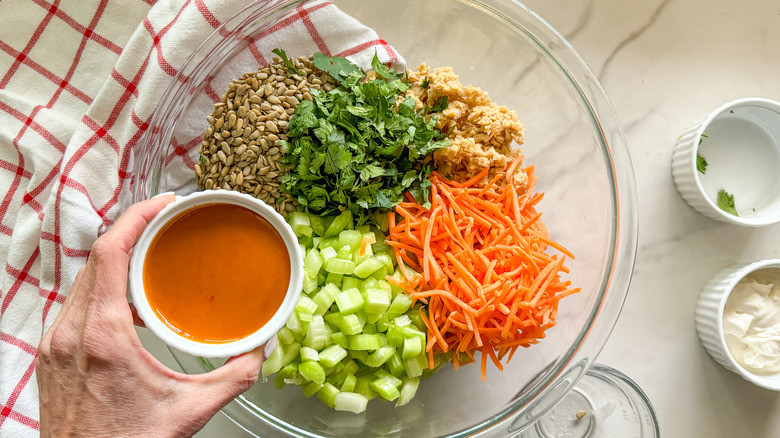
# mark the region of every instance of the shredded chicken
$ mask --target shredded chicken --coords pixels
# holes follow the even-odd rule
[[[492,178],[496,172],[505,170],[508,163],[520,154],[519,146],[523,143],[524,128],[515,112],[496,104],[489,99],[487,93],[476,87],[462,85],[451,67],[442,67],[431,70],[423,63],[416,71],[408,70],[409,83],[414,85],[407,91],[407,96],[414,97],[418,110],[426,105],[433,107],[440,98],[448,97],[449,106],[438,115],[438,128],[446,133],[451,142],[451,147],[437,150],[434,154],[434,163],[438,172],[456,181],[464,181],[470,179],[489,167],[488,179]],[[527,182],[527,176],[520,169],[515,177],[517,185],[524,186]]]

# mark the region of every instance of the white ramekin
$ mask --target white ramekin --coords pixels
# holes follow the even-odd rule
[[[248,195],[226,190],[210,190],[195,193],[182,197],[168,205],[149,223],[133,250],[131,259],[128,283],[132,300],[139,316],[149,330],[169,346],[178,350],[195,356],[208,357],[230,357],[253,350],[269,341],[284,325],[292,313],[299,299],[302,288],[303,270],[303,260],[296,236],[282,216],[271,207],[259,200]],[[267,220],[279,233],[286,245],[290,260],[291,274],[289,285],[284,299],[280,307],[268,322],[255,332],[241,339],[225,343],[202,343],[184,337],[175,332],[156,315],[149,304],[143,285],[143,265],[149,246],[158,232],[171,220],[181,213],[196,206],[216,203],[239,205],[257,213]]]
[[[747,139],[757,135],[771,139],[769,147],[773,149],[764,152],[773,156],[780,156],[780,103],[772,100],[760,98],[743,98],[724,104],[709,114],[706,118],[690,127],[679,137],[672,155],[672,173],[675,184],[682,197],[689,205],[702,214],[710,218],[729,223],[751,227],[764,226],[780,222],[780,183],[775,184],[773,191],[765,195],[769,202],[743,216],[735,216],[720,209],[715,201],[706,193],[701,181],[702,176],[697,170],[697,154],[702,141],[707,141],[706,131],[716,121],[723,122],[727,119],[740,119],[746,123],[739,123],[740,131],[730,134]],[[740,200],[735,195],[735,203]]]
[[[722,270],[710,279],[703,289],[698,299],[695,314],[695,322],[698,335],[707,352],[721,365],[750,382],[761,387],[772,390],[780,391],[780,373],[760,375],[751,372],[742,367],[733,357],[730,353],[725,340],[722,323],[725,305],[731,292],[740,280],[752,273],[767,268],[772,268],[780,270],[780,259],[768,259],[751,263],[734,265]]]

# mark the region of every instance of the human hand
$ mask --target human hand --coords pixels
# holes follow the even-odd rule
[[[40,400],[40,436],[86,436],[93,437],[156,436],[165,437],[191,436],[201,429],[216,412],[256,382],[263,359],[262,347],[231,359],[223,366],[206,374],[188,375],[172,371],[162,364],[143,347],[134,328],[132,312],[126,298],[127,277],[131,250],[150,220],[166,205],[174,200],[174,196],[164,196],[136,204],[130,207],[109,230],[94,243],[86,265],[79,272],[59,314],[39,345],[36,369]]]

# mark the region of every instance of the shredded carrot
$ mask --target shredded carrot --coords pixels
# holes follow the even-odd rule
[[[536,179],[532,167],[523,168],[529,179],[525,186],[516,183],[513,176],[523,162],[521,155],[489,181],[487,169],[466,182],[451,181],[435,171],[431,175],[431,206],[426,210],[409,195],[390,215],[390,228],[386,243],[394,249],[404,279],[396,283],[413,299],[426,303],[427,307],[420,315],[428,330],[427,354],[430,367],[434,364],[433,356],[450,352],[455,369],[465,363],[462,353],[473,363],[475,350],[481,352],[482,379],[486,379],[488,357],[500,371],[504,358],[508,362],[519,346],[527,347],[538,342],[556,322],[559,300],[580,290],[561,278],[561,273],[569,273],[564,261],[575,258],[565,247],[551,239],[536,207],[543,194],[532,192]]]

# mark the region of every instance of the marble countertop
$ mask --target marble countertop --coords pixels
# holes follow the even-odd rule
[[[780,48],[780,3],[776,0],[750,0],[739,2],[720,0],[594,0],[576,2],[561,0],[529,0],[525,3],[565,36],[595,72],[611,100],[624,129],[634,165],[639,204],[639,245],[632,282],[621,316],[597,361],[626,373],[642,387],[654,404],[663,437],[774,437],[780,435],[780,394],[751,385],[720,366],[701,348],[692,318],[698,293],[712,275],[733,263],[780,257],[780,225],[753,229],[717,222],[698,214],[683,201],[673,185],[670,168],[672,148],[683,130],[726,101],[744,97],[763,97],[780,101]],[[250,436],[218,414],[198,436],[202,438]]]

